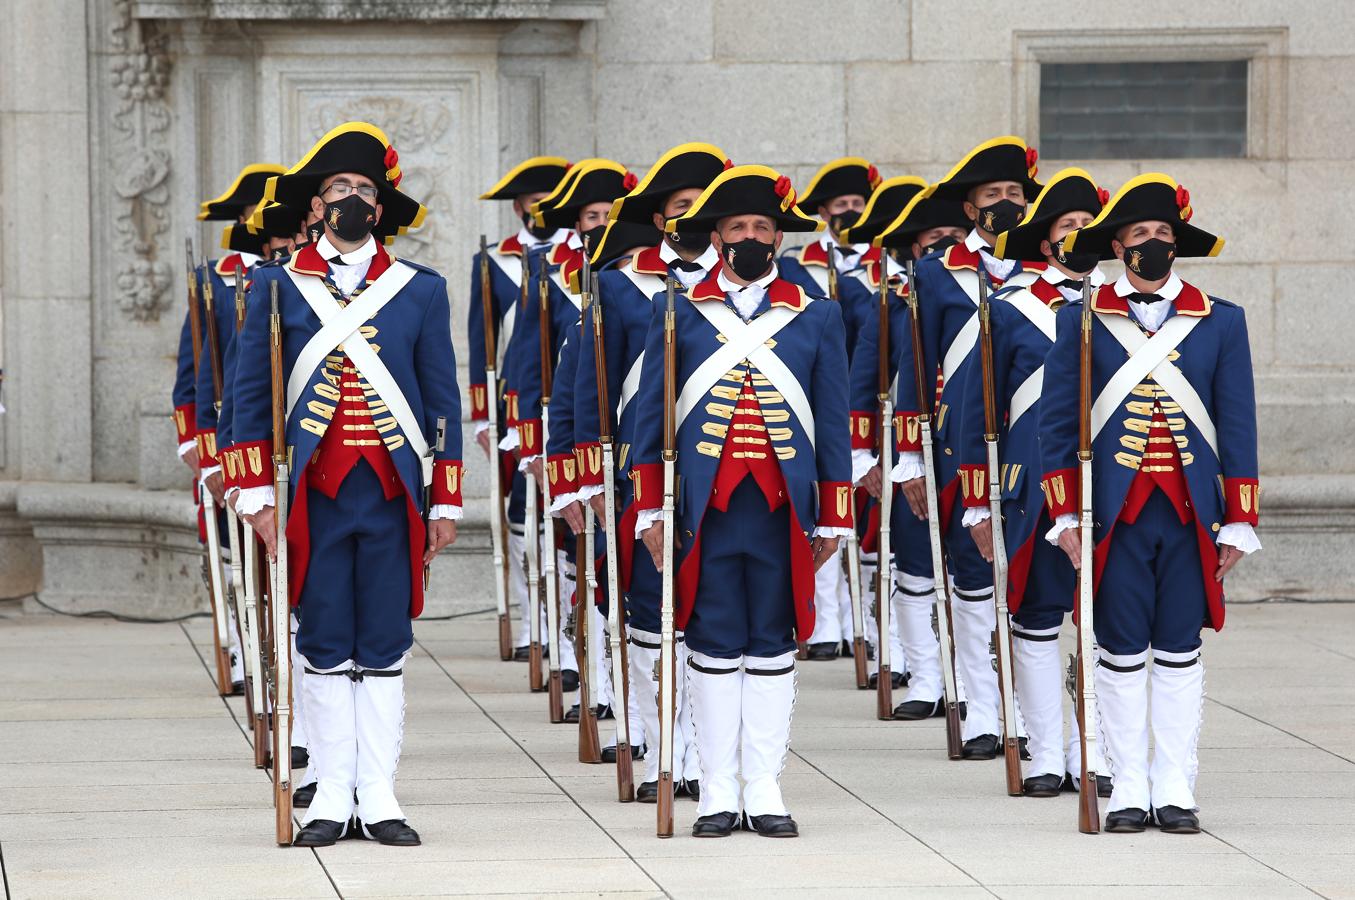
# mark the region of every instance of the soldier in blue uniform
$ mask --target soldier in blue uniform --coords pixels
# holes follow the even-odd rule
[[[523,222],[518,232],[489,247],[493,328],[497,329],[497,373],[499,381],[499,421],[501,429],[510,424],[511,398],[507,396],[504,363],[516,319],[514,312],[520,294],[525,262],[535,248],[549,248],[566,240],[570,233],[565,229],[548,230],[537,226],[531,217],[531,207],[558,186],[571,166],[563,157],[539,156],[518,163],[479,199],[511,202],[514,216]],[[522,610],[515,643],[514,658],[524,662],[528,657],[527,585],[524,564],[524,481],[506,450],[495,453],[505,474],[504,484],[509,486],[507,495],[509,586],[509,600]],[[473,258],[467,322],[469,383],[467,392],[472,421],[476,423],[476,440],[489,458],[484,318],[481,296],[479,253]]]
[[[983,278],[994,288],[1013,281],[1028,282],[1043,265],[997,259],[991,251],[998,234],[1015,225],[1026,206],[1038,193],[1035,151],[1015,136],[987,140],[967,154],[931,192],[935,196],[960,202],[973,227],[963,242],[917,262],[915,289],[920,299],[923,367],[928,378],[939,369],[942,381],[935,414],[936,472],[940,510],[927,510],[916,413],[918,389],[912,342],[907,331],[899,346],[896,407],[901,417],[899,460],[891,476],[902,483],[904,500],[915,516],[938,515],[951,578],[955,664],[966,694],[963,759],[992,759],[998,754],[1000,725],[999,693],[990,645],[995,622],[991,568],[962,524],[963,506],[956,501],[959,487],[957,447],[966,373],[978,333],[977,311],[978,279]],[[923,570],[916,560],[904,560],[899,567],[909,574],[931,573],[930,559]]]
[[[1167,174],[1148,173],[1129,180],[1091,223],[1063,238],[1063,254],[1120,259],[1125,275],[1092,294],[1092,413],[1095,633],[1100,655],[1095,673],[1101,732],[1115,785],[1105,822],[1108,832],[1139,832],[1153,819],[1167,833],[1199,832],[1195,788],[1203,698],[1202,627],[1223,627],[1223,578],[1242,556],[1261,548],[1254,531],[1258,513],[1257,425],[1251,360],[1244,310],[1183,281],[1172,269],[1177,257],[1216,257],[1224,240],[1191,224],[1190,194]],[[1082,306],[1075,302],[1057,313],[1057,336],[1046,360],[1039,423],[1044,492],[1054,525],[1047,535],[1077,563],[1082,543],[1077,523],[1080,343]]]
[[[928,531],[925,521],[910,513],[905,500],[896,495],[891,513],[891,548],[894,558],[894,588],[890,599],[908,672],[908,691],[894,709],[895,719],[920,720],[943,714],[943,681],[937,637],[931,625],[934,595]],[[926,189],[915,194],[895,219],[872,242],[886,251],[886,259],[910,257],[916,261],[944,251],[965,237],[972,225],[960,202],[938,197]],[[864,320],[851,368],[853,475],[872,497],[880,496],[878,376],[879,332],[878,315]],[[899,263],[890,262],[888,276],[890,280],[888,377],[893,384],[898,370],[899,348],[911,342],[911,319],[906,300],[910,288],[899,271]],[[908,445],[908,436],[896,427],[896,445]],[[878,267],[868,267],[867,273],[878,290]]]
[[[379,127],[351,121],[328,132],[299,163],[269,183],[266,197],[290,205],[308,205],[324,221],[324,235],[282,264],[256,268],[245,326],[239,338],[233,430],[244,469],[237,506],[271,550],[278,538],[289,542],[291,601],[299,606],[298,650],[306,662],[300,680],[318,785],[295,844],[329,846],[345,834],[356,809],[359,834],[394,846],[420,843],[393,794],[404,719],[403,662],[413,642],[411,622],[423,605],[422,568],[454,539],[461,510],[460,413],[445,280],[427,267],[395,259],[371,234],[376,224],[396,233],[421,225],[427,210],[397,189],[402,176],[397,153]],[[271,479],[270,288],[278,290],[287,391],[286,439],[293,464],[287,534],[276,536]],[[449,423],[441,449],[434,442],[439,418]]]
[[[1097,288],[1105,281],[1094,254],[1063,254],[1061,238],[1092,221],[1108,196],[1082,169],[1070,168],[1057,173],[1046,185],[1019,225],[999,235],[994,251],[996,258],[1047,263],[1047,267],[1030,286],[1005,288],[990,298],[993,385],[999,449],[1005,543],[1008,560],[1008,606],[1012,616],[1013,675],[1024,724],[1028,732],[1031,760],[1023,786],[1026,797],[1056,797],[1066,785],[1076,788],[1081,766],[1080,745],[1075,722],[1065,743],[1062,697],[1065,680],[1058,640],[1064,617],[1072,612],[1076,590],[1075,573],[1064,554],[1041,539],[1050,526],[1040,489],[1038,427],[1044,361],[1054,340],[1056,309],[1079,297],[1084,276]],[[985,560],[992,558],[992,525],[989,505],[982,365],[972,360],[967,373],[958,442],[964,520]],[[1100,758],[1090,761],[1102,796],[1110,796],[1111,781]]]
[[[669,233],[709,227],[722,267],[677,299],[677,534],[667,536],[658,517],[662,499],[663,315],[652,317],[638,392],[633,454],[637,528],[658,567],[666,538],[676,540],[676,627],[684,628],[689,654],[687,674],[702,774],[696,836],[725,837],[741,822],[765,836],[790,837],[799,834],[779,789],[794,702],[796,637],[813,633],[814,572],[836,554],[838,541],[854,524],[851,492],[845,339],[839,306],[810,297],[804,289],[779,277],[774,255],[786,231],[812,232],[822,225],[797,210],[790,180],[766,166],[735,166],[717,177],[684,215],[666,224]]]
[[[631,473],[638,406],[635,402],[653,306],[664,302],[666,278],[674,277],[685,290],[703,281],[719,265],[708,227],[689,229],[685,225],[620,264],[600,271],[597,302],[601,304],[609,407],[615,444],[616,484],[621,510],[617,519],[618,567],[627,618],[630,703],[636,714],[631,719],[631,744],[658,743],[657,669],[660,637],[660,577],[652,559],[636,539],[634,526],[637,515]],[[722,150],[711,144],[695,142],[678,145],[665,153],[626,196],[612,204],[610,232],[622,226],[660,228],[684,214],[718,174],[733,166]],[[591,327],[583,328],[575,388],[577,454],[579,461],[579,497],[592,504],[599,523],[604,516],[602,454],[599,446],[598,383],[593,360],[597,349]],[[680,680],[677,693],[678,727],[675,733],[674,782],[677,795],[700,796],[700,771],[692,728],[691,712]],[[652,804],[657,799],[658,753],[649,753],[646,770],[636,791],[636,800]]]
[[[783,254],[777,262],[781,277],[800,286],[814,296],[828,297],[830,256],[836,272],[839,299],[842,309],[849,360],[858,326],[868,310],[871,297],[852,276],[866,263],[878,260],[879,252],[866,243],[848,244],[843,237],[849,226],[859,220],[881,179],[876,167],[861,157],[844,157],[825,164],[818,170],[796,207],[801,213],[821,219],[827,226],[815,241]],[[854,636],[848,584],[841,553],[816,573],[816,631],[808,637],[807,658],[811,660],[832,660],[841,648],[848,651]]]

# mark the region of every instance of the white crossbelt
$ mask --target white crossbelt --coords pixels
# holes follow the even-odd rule
[[[571,301],[577,310],[581,310],[582,306],[582,295],[576,295],[571,291],[571,287],[563,275],[563,266],[557,268],[554,272],[550,273],[550,278],[556,285],[564,296]]]
[[[638,391],[642,369],[645,358],[645,353],[643,349],[634,361],[624,377],[618,402],[617,417],[618,422],[625,409]]]
[[[520,286],[523,264],[520,256],[502,254],[495,250],[490,250],[490,259],[496,264],[513,285]],[[496,349],[496,369],[502,372],[502,363],[516,323],[516,317],[505,310],[500,325]],[[515,292],[512,305],[516,305],[517,296]]]
[[[809,274],[825,297],[828,295],[828,274],[826,266],[822,268],[814,266],[803,266],[804,270]]]
[[[1150,338],[1125,316],[1098,313],[1098,317],[1112,335],[1130,353],[1130,357],[1107,383],[1097,397],[1092,409],[1092,435],[1094,440],[1126,396],[1150,374],[1195,425],[1217,457],[1218,452],[1216,429],[1201,398],[1180,370],[1167,359],[1169,355],[1201,321],[1200,317],[1174,315]]]
[[[1056,313],[1046,304],[1027,290],[1016,290],[1002,298],[1011,305],[1053,343],[1056,332]],[[1041,365],[1027,377],[1012,395],[1009,412],[1008,430],[1040,399],[1045,366]]]
[[[949,384],[953,374],[972,352],[979,334],[979,324],[976,312],[962,327],[944,354],[942,365],[943,384]],[[963,289],[977,309],[979,301],[977,271],[963,269],[950,271],[956,283]],[[1024,287],[1034,282],[1036,273],[1023,271],[1005,282],[1003,286],[1013,286]]]
[[[405,287],[417,272],[414,268],[397,261],[346,306],[341,306],[326,288],[319,277],[300,274],[284,269],[322,324],[321,329],[309,340],[299,356],[288,382],[287,410],[290,414],[320,363],[335,348],[342,346],[343,351],[389,409],[409,444],[418,456],[424,469],[424,484],[431,482],[431,459],[427,458],[428,446],[423,430],[394,378],[359,329]]]
[[[618,269],[646,298],[651,299],[666,290],[666,280],[662,277],[651,274],[634,272],[630,262]]]
[[[808,436],[811,446],[815,446],[815,426],[811,407],[800,383],[766,342],[788,324],[797,314],[786,307],[775,307],[747,324],[723,303],[701,302],[692,304],[728,341],[702,363],[683,386],[678,402],[678,425],[707,394],[720,378],[741,360],[746,359],[766,377],[786,401]]]

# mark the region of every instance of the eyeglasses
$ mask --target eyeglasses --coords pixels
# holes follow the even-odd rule
[[[339,198],[345,197],[354,192],[366,200],[375,201],[378,197],[378,188],[368,185],[354,186],[346,182],[340,181],[333,183],[321,193],[326,194],[330,193]]]

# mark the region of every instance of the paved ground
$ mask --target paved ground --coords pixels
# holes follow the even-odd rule
[[[849,662],[805,664],[784,788],[804,833],[799,841],[772,841],[749,834],[700,843],[684,833],[695,805],[680,799],[677,838],[655,839],[653,807],[616,804],[612,770],[577,763],[573,728],[547,724],[545,697],[527,693],[525,665],[498,662],[487,616],[420,625],[409,680],[409,720],[399,784],[402,802],[426,845],[407,851],[352,840],[318,852],[276,848],[265,775],[252,768],[240,701],[215,698],[201,654],[207,624],[138,625],[11,614],[0,619],[0,855],[12,897],[346,897],[517,894],[719,897],[753,893],[972,897],[1355,897],[1355,605],[1235,606],[1224,635],[1207,640],[1208,689],[1199,786],[1206,835],[1079,836],[1072,795],[1051,801],[1006,798],[999,764],[946,762],[941,723],[876,723],[872,695],[854,691]]]

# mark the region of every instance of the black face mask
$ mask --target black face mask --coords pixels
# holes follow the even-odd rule
[[[1163,279],[1170,273],[1175,256],[1176,248],[1175,243],[1154,238],[1124,249],[1123,261],[1127,269],[1146,281],[1155,281]]]
[[[978,215],[975,222],[977,228],[995,235],[1008,230],[1016,225],[1025,209],[1024,205],[1008,199],[1002,199],[987,206],[978,208]]]
[[[590,255],[595,251],[601,241],[606,229],[607,225],[600,225],[588,230],[580,232],[580,237],[583,243],[585,251]]]
[[[322,222],[317,221],[313,223],[306,225],[304,229],[305,234],[310,243],[316,243],[324,233],[324,227]]]
[[[1099,254],[1095,252],[1076,251],[1068,253],[1063,250],[1062,242],[1058,241],[1054,246],[1055,251],[1054,256],[1059,263],[1072,272],[1081,273],[1089,272],[1099,263]]]
[[[354,192],[334,202],[325,204],[324,225],[340,239],[346,242],[355,243],[362,241],[370,234],[376,222],[376,212],[374,207],[358,194]]]
[[[924,256],[936,252],[942,252],[959,242],[952,236],[945,236],[926,246],[921,248],[921,255]]]
[[[687,252],[698,254],[703,253],[710,244],[710,230],[697,230],[689,231],[680,229],[674,232],[666,234],[666,238],[671,245]]]
[[[525,212],[521,215],[524,226],[533,237],[540,241],[545,241],[554,233],[555,229],[548,226],[537,226],[534,219],[530,213]]]
[[[754,238],[748,238],[737,242],[724,244],[721,251],[722,262],[728,267],[742,280],[751,282],[763,276],[768,272],[774,252],[773,244],[760,241]]]
[[[848,212],[830,215],[828,224],[831,231],[836,235],[841,235],[843,231],[849,228],[859,217],[860,213]]]

